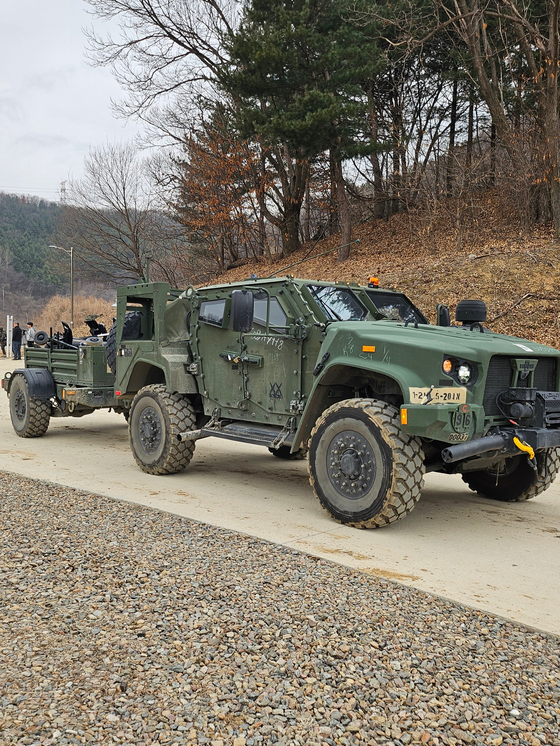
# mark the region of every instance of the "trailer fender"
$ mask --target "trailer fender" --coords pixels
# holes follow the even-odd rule
[[[56,386],[51,374],[48,370],[39,368],[35,369],[27,368],[29,369],[17,369],[13,371],[9,378],[6,376],[5,381],[7,380],[7,388],[6,392],[9,396],[12,381],[16,375],[21,375],[27,380],[29,391],[29,396],[38,400],[47,401],[56,395]]]

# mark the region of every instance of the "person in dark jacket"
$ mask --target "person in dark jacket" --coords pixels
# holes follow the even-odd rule
[[[0,348],[2,352],[3,355],[6,356],[6,348],[7,336],[6,332],[3,327],[0,326]]]
[[[21,349],[22,339],[23,333],[20,327],[18,322],[14,322],[14,326],[12,336],[12,348],[14,360],[21,360]]]

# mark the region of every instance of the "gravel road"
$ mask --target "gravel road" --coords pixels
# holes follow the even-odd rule
[[[560,745],[559,641],[555,638],[441,599],[258,539],[138,505],[0,472],[1,508],[0,589],[0,744],[210,744],[214,746],[372,744],[498,744]]]

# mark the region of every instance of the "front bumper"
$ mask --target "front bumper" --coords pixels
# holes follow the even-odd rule
[[[499,433],[445,448],[441,452],[442,460],[446,463],[452,463],[476,457],[486,453],[494,452],[505,455],[512,455],[524,452],[528,453],[560,446],[560,429],[551,430],[544,428],[516,428],[502,429]]]

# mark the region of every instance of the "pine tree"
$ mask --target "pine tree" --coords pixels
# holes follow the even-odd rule
[[[381,61],[377,46],[372,40],[372,25],[352,25],[347,19],[349,7],[346,0],[253,0],[237,32],[227,46],[232,63],[221,84],[234,98],[237,104],[239,126],[242,133],[261,141],[264,155],[276,167],[281,159],[290,160],[293,172],[285,202],[282,218],[284,253],[289,253],[299,246],[299,218],[310,160],[327,150],[331,153],[342,231],[341,244],[350,241],[350,216],[342,169],[343,159],[360,152],[364,153],[376,145],[363,139],[363,135],[367,114],[366,83],[380,67]]]

